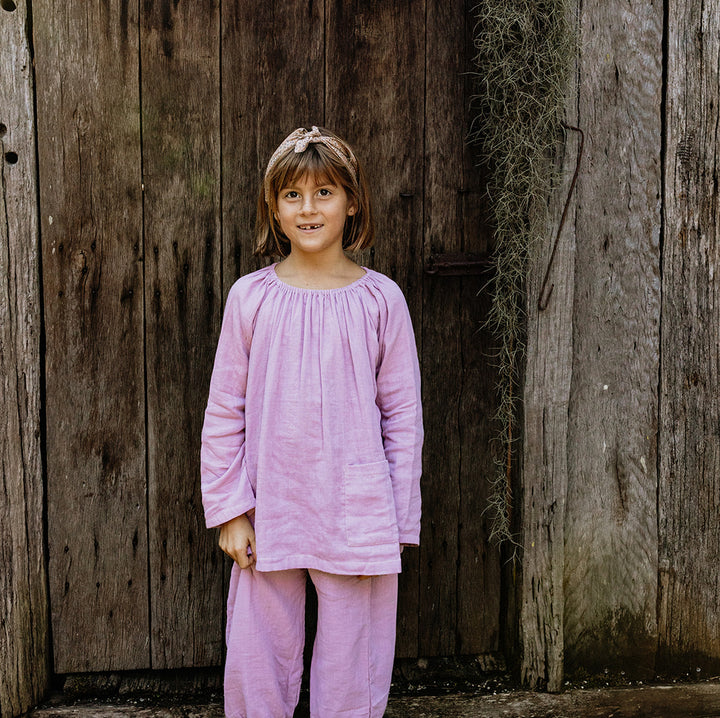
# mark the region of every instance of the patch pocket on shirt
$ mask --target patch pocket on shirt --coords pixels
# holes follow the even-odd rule
[[[348,545],[357,547],[397,543],[399,539],[395,511],[392,487],[387,459],[382,461],[365,464],[346,465],[344,469],[344,506],[346,533]]]

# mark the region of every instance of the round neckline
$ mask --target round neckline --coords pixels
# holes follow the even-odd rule
[[[269,267],[271,278],[278,284],[288,290],[301,293],[316,294],[329,294],[342,293],[351,289],[364,282],[369,276],[369,269],[363,266],[361,266],[365,273],[360,277],[341,287],[331,288],[325,289],[300,287],[287,283],[278,276],[276,269],[278,263],[276,262]]]

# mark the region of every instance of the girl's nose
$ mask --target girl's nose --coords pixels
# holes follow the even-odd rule
[[[314,209],[314,205],[312,195],[303,199],[301,209],[302,214],[313,214],[315,210]]]

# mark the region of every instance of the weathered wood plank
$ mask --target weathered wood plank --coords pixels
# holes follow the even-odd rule
[[[493,336],[483,327],[488,315],[491,299],[487,289],[490,274],[462,278],[460,285],[460,314],[456,322],[462,352],[456,363],[457,379],[460,383],[458,424],[460,453],[458,535],[458,594],[456,655],[489,653],[500,650],[501,570],[499,549],[489,543],[491,516],[487,513],[489,482],[495,471],[495,427],[492,420],[497,410],[496,390],[497,378]],[[463,252],[488,256],[492,242],[492,231],[489,225],[484,180],[473,153],[465,142],[470,130],[470,98],[474,91],[473,79],[467,73],[474,51],[474,8],[476,0],[453,3],[453,16],[437,18],[455,30],[446,34],[446,65],[431,70],[440,74],[445,83],[436,89],[448,94],[446,119],[438,113],[436,121],[439,128],[447,121],[461,128],[459,139],[464,145],[454,144],[457,165],[462,168],[461,183],[455,185],[459,203]],[[444,163],[442,151],[438,147],[437,162]],[[428,74],[435,63],[430,61]],[[429,26],[437,27],[433,18]],[[464,46],[458,42],[463,36]]]
[[[528,270],[526,307],[527,317],[527,342],[524,393],[522,535],[522,582],[520,612],[520,644],[522,648],[521,678],[525,685],[557,692],[562,688],[564,649],[563,633],[564,615],[564,532],[565,502],[568,486],[567,445],[568,409],[572,368],[572,327],[575,257],[574,208],[570,205],[565,227],[560,236],[549,280],[553,287],[551,298],[544,312],[539,310],[538,303],[565,201],[572,181],[580,139],[569,133],[561,157],[562,181],[553,189],[546,240],[531,253]],[[576,94],[572,92],[569,104],[576,100]]]
[[[718,188],[720,87],[720,4],[715,0],[699,3],[673,1],[669,3],[668,26],[666,154],[664,208],[662,344],[659,512],[660,510],[659,655],[661,667],[681,671],[698,667],[715,671],[720,667],[720,415],[718,348],[720,320],[720,303],[717,270],[720,265],[720,192]]]
[[[460,588],[458,584],[459,548],[459,517],[461,506],[461,476],[462,462],[460,405],[463,384],[453,380],[461,375],[463,346],[459,323],[463,310],[461,299],[462,278],[453,276],[423,275],[422,342],[423,394],[426,429],[424,452],[423,497],[424,513],[420,557],[419,654],[424,656],[454,655],[457,647]],[[425,157],[423,261],[427,262],[434,254],[463,252],[462,190],[465,180],[462,161],[464,123],[448,121],[462,109],[462,79],[459,74],[464,26],[456,4],[430,1],[427,6],[429,26],[453,28],[447,33],[427,35],[425,93]]]
[[[189,3],[144,3],[141,21],[141,39],[145,256],[149,546],[151,625],[151,666],[158,669],[213,665],[221,661],[223,642],[222,611],[223,597],[222,566],[214,535],[205,530],[199,482],[200,433],[221,314],[220,144],[220,13],[218,0]]]
[[[424,281],[423,332],[424,399],[427,423],[424,499],[428,516],[421,554],[424,589],[429,593],[420,605],[420,655],[445,655],[481,653],[497,649],[499,630],[499,552],[487,542],[487,479],[495,471],[490,445],[494,399],[494,377],[488,343],[493,341],[487,333],[478,331],[487,310],[487,296],[480,292],[488,276],[426,276]],[[426,61],[424,261],[436,254],[453,252],[486,253],[489,232],[481,214],[480,177],[464,141],[469,129],[468,107],[469,81],[461,72],[470,66],[471,38],[465,23],[473,20],[463,0],[450,3],[433,1],[427,4],[427,26],[447,28],[445,33],[427,33]]]
[[[3,471],[0,486],[0,595],[0,716],[19,716],[39,701],[47,688],[49,676],[49,612],[43,518],[43,471],[41,455],[41,392],[39,240],[32,66],[27,3],[18,1],[13,9],[0,9],[0,205],[0,407],[0,465]]]
[[[34,5],[43,278],[46,337],[48,544],[55,668],[57,672],[137,668],[149,666],[146,517],[141,165],[136,6],[119,0],[72,3],[38,0]]]
[[[461,279],[460,301],[460,316],[456,325],[460,338],[460,355],[455,359],[459,363],[456,380],[459,384],[458,423],[458,443],[460,451],[459,482],[457,593],[457,618],[455,655],[494,653],[500,649],[501,611],[501,568],[499,548],[489,542],[490,516],[487,511],[489,483],[495,469],[493,446],[494,428],[491,419],[496,414],[496,367],[493,361],[493,341],[489,332],[478,329],[487,318],[491,301],[485,288],[488,276]],[[479,237],[466,234],[466,238],[476,251]],[[472,229],[475,234],[484,227],[473,222]]]
[[[363,162],[372,194],[377,239],[376,248],[364,253],[359,261],[391,276],[403,289],[413,318],[419,349],[422,311],[421,299],[423,202],[422,165],[424,70],[423,42],[424,32],[424,3],[393,3],[329,0],[326,4],[326,124],[348,140],[356,149]],[[407,549],[400,584],[397,656],[416,656],[418,649],[418,596],[417,549]],[[428,591],[428,603],[435,600],[434,590],[443,591],[439,576],[434,574],[427,579],[437,582]],[[440,631],[435,615],[425,630]],[[421,543],[428,542],[430,533],[426,523]],[[425,495],[426,506],[432,505],[432,498]],[[433,472],[426,463],[425,477]]]
[[[527,333],[526,360],[523,403],[524,415],[523,440],[522,511],[523,519],[520,613],[521,681],[527,686],[557,692],[562,688],[564,672],[564,536],[565,504],[568,487],[567,440],[569,399],[572,371],[575,250],[575,204],[570,202],[564,226],[560,227],[582,144],[581,134],[567,130],[554,158],[559,172],[558,184],[549,190],[548,224],[544,242],[531,251],[528,264],[526,301]],[[577,74],[576,70],[568,83],[565,116],[567,123],[577,126]],[[543,286],[556,238],[558,242],[547,284]],[[568,22],[574,31],[578,32],[576,11],[573,6]],[[541,296],[545,310],[538,309]]]
[[[324,125],[324,3],[310,1],[289,3],[227,3],[223,8],[222,45],[222,71],[223,287],[224,296],[238,277],[262,266],[263,262],[251,256],[258,192],[264,171],[271,154],[286,135],[298,126]]]
[[[656,442],[658,408],[660,175],[662,70],[661,63],[663,8],[660,2],[595,2],[583,3],[581,10],[578,120],[587,137],[583,170],[577,186],[575,299],[573,315],[573,359],[568,428],[568,486],[565,527],[565,655],[567,666],[599,671],[609,665],[636,675],[652,671],[656,647],[657,543],[657,487]]]

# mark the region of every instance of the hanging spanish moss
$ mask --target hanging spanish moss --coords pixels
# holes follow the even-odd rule
[[[475,146],[488,174],[488,190],[495,243],[492,305],[487,324],[498,340],[498,408],[496,417],[502,449],[491,488],[490,509],[493,514],[490,540],[515,543],[512,533],[512,472],[518,432],[518,403],[520,399],[520,373],[525,344],[525,279],[530,253],[547,231],[547,204],[550,190],[556,178],[552,159],[562,132],[562,120],[568,76],[575,54],[574,34],[569,18],[569,0],[484,0],[474,10],[476,21],[474,36],[476,93],[472,100],[473,120],[469,140]]]

